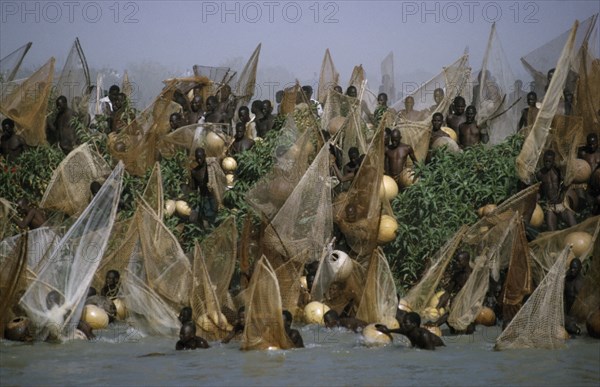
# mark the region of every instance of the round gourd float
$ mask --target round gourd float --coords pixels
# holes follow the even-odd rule
[[[483,306],[475,320],[475,323],[480,325],[489,326],[494,326],[496,323],[496,317],[494,312],[491,308]]]
[[[461,150],[456,141],[449,137],[439,137],[434,141],[432,145],[432,149],[436,149],[445,146],[447,147],[447,150],[454,153],[461,152]]]
[[[26,317],[17,317],[9,322],[5,327],[4,336],[7,340],[16,341],[26,341],[30,335],[29,326],[30,328],[30,320]]]
[[[398,320],[394,317],[390,317],[383,319],[381,322],[381,324],[385,325],[390,329],[396,329],[400,327]]]
[[[207,150],[208,151],[212,154],[221,154],[222,151],[225,144],[224,140],[217,134],[211,131],[210,130],[206,136],[205,142]]]
[[[455,142],[459,141],[456,133],[452,128],[448,127],[441,127],[441,130],[450,136],[451,139]]]
[[[590,247],[592,240],[592,235],[586,232],[572,232],[566,236],[565,241],[565,247],[569,245],[573,245],[572,251],[575,257],[580,257]]]
[[[380,198],[384,198],[389,201],[390,201],[397,196],[399,191],[397,183],[395,182],[393,178],[385,174],[381,182],[380,191]]]
[[[82,319],[89,324],[92,329],[103,329],[107,327],[109,322],[109,317],[105,310],[94,305],[89,304],[85,306],[82,315]]]
[[[400,177],[399,179],[402,186],[404,188],[408,187],[412,185],[417,182],[418,179],[415,176],[415,175],[414,171],[410,168],[406,168],[400,173]]]
[[[304,318],[306,323],[311,324],[315,324],[324,325],[323,315],[331,309],[326,305],[317,301],[312,301],[305,306],[304,311]]]
[[[338,116],[331,119],[328,124],[328,130],[331,135],[333,135],[337,133],[342,127],[346,119],[347,118],[342,116]]]
[[[577,184],[586,183],[588,182],[592,173],[591,167],[588,162],[582,159],[573,159],[571,161],[572,169],[574,173],[573,179],[573,183]]]
[[[481,218],[482,217],[486,216],[492,213],[497,207],[495,204],[488,204],[484,206],[480,208],[479,207],[478,214]]]
[[[377,239],[378,244],[384,244],[393,241],[396,237],[396,232],[398,228],[398,224],[396,220],[392,216],[386,215],[382,215],[380,221],[378,234]]]
[[[398,308],[401,310],[408,312],[412,312],[412,308],[406,299],[403,298],[399,300],[399,303]]]
[[[225,172],[234,172],[237,168],[237,164],[236,160],[232,157],[227,157],[223,159],[221,164],[222,168]]]
[[[127,314],[126,310],[125,305],[122,299],[118,298],[116,298],[112,300],[116,308],[117,313],[116,314],[118,320],[125,320]]]
[[[350,276],[353,270],[353,264],[350,257],[344,251],[338,250],[334,250],[329,257],[329,262],[332,267],[335,274],[335,281],[343,282]]]
[[[387,345],[391,343],[391,338],[387,335],[381,332],[376,329],[375,324],[369,324],[363,329],[362,334],[365,346],[380,346]]]
[[[595,338],[600,339],[600,310],[598,310],[595,312],[587,318],[586,323],[586,327],[587,331],[590,336]]]
[[[191,208],[189,207],[188,203],[182,200],[178,200],[177,202],[176,200],[176,209],[178,214],[182,216],[189,216],[191,212]]]
[[[172,216],[174,213],[176,209],[176,204],[174,200],[169,199],[169,200],[166,201],[165,206],[165,214],[168,216]]]
[[[544,213],[540,205],[536,203],[536,206],[532,214],[529,224],[533,227],[537,228],[541,227],[544,221]]]
[[[226,183],[228,188],[232,188],[233,187],[235,182],[235,178],[234,174],[228,174],[224,177],[226,177]]]

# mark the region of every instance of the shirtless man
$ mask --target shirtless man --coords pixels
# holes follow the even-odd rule
[[[101,290],[100,294],[105,297],[112,298],[117,297],[119,291],[120,281],[120,273],[116,270],[109,270],[106,275],[105,280],[105,284]]]
[[[53,128],[50,128],[57,133],[59,145],[65,154],[69,154],[74,148],[77,143],[77,138],[75,128],[71,125],[71,121],[75,114],[68,106],[66,97],[61,95],[56,100],[56,105],[57,113]]]
[[[518,131],[534,123],[536,117],[539,111],[536,105],[537,103],[537,94],[534,92],[529,92],[527,95],[527,107],[522,110],[521,115],[518,126]]]
[[[431,350],[435,350],[435,346],[445,346],[441,338],[432,333],[427,329],[420,326],[421,322],[420,316],[414,312],[408,312],[403,317],[403,321],[400,322],[400,328],[392,329],[387,328],[385,325],[379,324],[376,325],[376,329],[383,333],[389,334],[392,333],[397,333],[405,335],[410,341],[412,346],[422,349]]]
[[[224,123],[229,122],[226,117],[226,116],[221,113],[217,98],[214,96],[208,96],[206,103],[206,111],[204,115],[204,122],[209,123]]]
[[[7,118],[2,121],[2,136],[0,140],[0,154],[4,156],[6,160],[10,163],[14,162],[25,149],[26,145],[25,140],[20,136],[15,133],[15,122],[11,119]]]
[[[229,333],[222,341],[223,344],[227,344],[237,335],[242,334],[245,328],[245,307],[241,306],[237,312],[237,316],[236,320],[232,323],[233,329]]]
[[[209,180],[208,167],[206,163],[206,153],[204,148],[197,148],[195,151],[195,157],[197,165],[191,172],[191,188],[197,192],[200,198],[200,206],[198,209],[199,221],[203,222],[204,221],[208,222],[208,224],[214,224],[217,214],[217,204],[213,194],[212,193],[209,188]]]
[[[219,114],[223,118],[223,122],[230,123],[234,117],[237,100],[231,92],[231,87],[227,84],[222,86],[218,93],[219,95],[219,99],[214,98],[217,103]],[[206,103],[208,104],[208,98]],[[208,105],[207,109],[208,111]]]
[[[293,321],[293,317],[291,313],[287,310],[283,310],[282,315],[284,323],[284,326],[286,333],[294,345],[295,348],[304,348],[303,338],[298,330],[291,328],[291,326]]]
[[[210,346],[206,340],[200,336],[196,336],[196,325],[192,322],[187,322],[182,325],[180,332],[180,340],[176,344],[176,350],[180,350],[189,349],[194,350],[198,348],[209,348]]]
[[[272,113],[273,111],[273,107],[270,100],[266,99],[267,100],[263,100],[262,108],[263,114],[263,118],[257,124],[257,135],[263,139],[267,134],[274,127],[275,117]]]
[[[429,147],[431,148],[432,144],[439,138],[444,137],[449,137],[449,135],[441,129],[444,120],[443,115],[442,113],[438,112],[437,112],[433,114],[431,124],[432,122],[432,130],[430,139],[430,143]]]
[[[245,127],[246,132],[246,136],[250,138],[253,138],[252,128],[249,124],[251,119],[250,116],[250,112],[247,106],[241,106],[238,110],[238,118],[239,122],[243,123]]]
[[[570,263],[565,277],[564,292],[564,302],[565,324],[565,328],[569,334],[579,335],[581,332],[576,320],[570,313],[572,307],[576,300],[578,294],[583,286],[584,278],[581,270],[582,264],[579,258],[573,258]]]
[[[18,226],[24,229],[28,228],[31,230],[41,227],[46,221],[46,217],[42,210],[32,207],[26,198],[22,198],[17,201],[18,211],[24,218],[20,221],[17,220],[15,221]]]
[[[175,112],[170,115],[169,119],[169,123],[171,132],[175,131],[176,130],[184,125],[184,122],[183,117],[181,113]]]
[[[365,321],[352,317],[339,317],[338,313],[335,310],[331,309],[323,316],[324,323],[326,328],[330,328],[341,327],[351,330],[356,333],[360,332],[364,327],[368,325]]]
[[[419,111],[414,110],[414,98],[411,96],[409,96],[405,98],[404,105],[405,103],[405,109],[400,110],[400,115],[405,119],[411,121],[417,121],[419,120],[421,115]]]
[[[391,144],[385,151],[385,172],[395,180],[399,187],[403,187],[400,181],[400,175],[404,168],[408,157],[412,160],[413,164],[418,163],[412,147],[401,142],[402,137],[399,129],[394,129],[391,134]]]
[[[592,206],[592,213],[597,214],[600,207],[600,167],[600,150],[598,146],[598,137],[597,133],[590,133],[587,137],[586,146],[581,148],[579,152],[579,158],[587,161],[591,168],[592,173],[589,180],[587,192],[589,201]]]
[[[459,125],[458,134],[459,145],[464,149],[480,143],[487,143],[489,140],[489,136],[486,129],[480,129],[475,121],[476,109],[473,105],[467,107],[465,114],[466,121]]]
[[[236,125],[236,130],[235,134],[234,141],[229,149],[229,152],[232,156],[243,152],[250,149],[255,145],[255,141],[251,139],[246,136],[246,128],[244,122],[238,122]]]
[[[374,112],[373,117],[374,115],[374,121],[375,127],[379,126],[379,124],[385,113],[388,109],[387,103],[388,101],[388,97],[386,93],[380,93],[377,98],[377,107]]]
[[[459,125],[466,121],[465,113],[466,103],[464,97],[458,96],[453,100],[452,107],[452,111],[446,118],[446,122],[447,126],[451,128],[458,133]]]
[[[573,226],[577,224],[573,211],[565,204],[565,200],[564,193],[562,189],[563,180],[560,171],[555,165],[555,152],[551,150],[547,150],[544,154],[543,163],[543,168],[536,174],[538,181],[541,181],[540,192],[540,198],[544,203],[545,217],[548,230],[553,231],[557,230],[558,214],[567,223],[569,227]]]
[[[192,99],[190,103],[190,110],[187,115],[187,124],[189,125],[193,124],[198,123],[204,114],[202,107],[202,97],[199,95],[195,95]]]

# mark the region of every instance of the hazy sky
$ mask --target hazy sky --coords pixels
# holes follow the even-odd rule
[[[394,54],[396,76],[408,78],[437,73],[460,56],[467,45],[470,50],[470,63],[474,69],[480,65],[492,22],[496,21],[498,33],[516,76],[526,77],[518,58],[573,26],[574,19],[583,20],[600,11],[600,1],[461,1],[439,2],[405,1],[265,1],[247,2],[196,1],[11,1],[1,0],[0,5],[0,58],[30,40],[34,43],[23,65],[36,68],[53,55],[57,60],[57,67],[62,65],[75,37],[79,37],[91,68],[107,66],[122,70],[129,64],[149,59],[182,71],[196,64],[217,66],[237,57],[248,58],[259,42],[263,45],[258,66],[282,67],[301,80],[317,79],[325,49],[329,48],[345,86],[354,65],[362,64],[368,75],[371,88],[376,90],[380,83],[380,61],[392,50]]]

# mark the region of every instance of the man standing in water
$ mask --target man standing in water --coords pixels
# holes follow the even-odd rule
[[[385,151],[385,172],[395,180],[399,187],[403,187],[400,181],[400,176],[405,166],[408,156],[414,164],[418,163],[412,147],[409,145],[401,142],[402,137],[399,129],[394,129],[391,134],[391,144]]]

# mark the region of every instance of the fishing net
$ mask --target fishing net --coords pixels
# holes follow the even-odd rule
[[[15,205],[9,201],[3,198],[0,198],[0,241],[7,237],[10,232],[11,228],[11,219],[18,214],[15,209]]]
[[[224,306],[233,307],[229,303],[229,287],[235,269],[235,265],[237,258],[237,240],[238,232],[235,222],[235,218],[232,216],[226,219],[199,244],[204,255],[204,261],[211,282],[215,288],[215,293],[220,306]]]
[[[307,262],[318,260],[323,247],[330,236],[333,227],[331,191],[333,187],[332,180],[329,174],[329,145],[322,147],[318,154],[289,196],[265,230],[264,242],[270,250],[275,250],[287,260],[297,255],[308,249]]]
[[[65,157],[54,171],[40,203],[40,208],[50,209],[63,212],[68,215],[75,216],[81,213],[86,207],[91,199],[90,184],[95,181],[103,181],[106,176],[110,174],[110,167],[101,155],[91,149],[88,143],[85,143],[76,148]]]
[[[226,337],[228,333],[232,328],[225,317],[221,312],[221,306],[217,292],[219,284],[211,280],[202,249],[196,244],[194,253],[193,276],[193,280],[191,296],[191,304],[194,321],[195,321],[198,335],[210,341],[217,340],[221,340]]]
[[[239,267],[241,276],[240,282],[240,286],[243,292],[248,286],[249,280],[251,276],[252,268],[257,261],[262,257],[261,236],[263,228],[259,226],[255,226],[251,215],[246,215],[240,237],[239,255],[240,257]]]
[[[366,262],[377,245],[380,218],[383,206],[380,196],[380,187],[383,176],[384,156],[384,131],[381,125],[370,145],[346,195],[346,206],[341,206],[335,215],[335,220],[349,245],[358,257],[357,259],[361,264]],[[390,208],[385,214],[392,213]]]
[[[192,275],[190,262],[175,237],[150,207],[141,200],[138,205],[141,209],[138,227],[140,238],[142,264],[147,284],[151,288],[176,311],[189,304]]]
[[[18,48],[14,51],[1,59],[0,60],[0,83],[4,83],[13,81],[15,79],[24,58],[27,53],[32,46],[32,42],[29,42],[24,45]]]
[[[395,77],[394,72],[394,60],[393,51],[391,51],[383,60],[381,63],[381,72],[382,78],[381,85],[379,91],[381,93],[385,93],[388,97],[388,101],[391,105],[396,99]]]
[[[261,43],[255,49],[248,61],[240,73],[238,73],[234,83],[236,84],[233,93],[237,98],[234,119],[235,122],[239,121],[237,116],[238,110],[241,106],[247,106],[252,98],[255,91],[256,77],[260,52],[261,48]]]
[[[123,299],[126,306],[128,323],[144,335],[175,337],[178,335],[181,325],[178,319],[178,311],[173,308],[164,301],[143,279],[126,269],[121,281],[119,297]]]
[[[578,232],[582,232],[587,233],[590,237],[591,241],[588,247],[584,249],[578,257],[584,263],[589,257],[594,255],[595,242],[598,238],[598,234],[600,231],[600,216],[591,217],[572,227],[563,230],[543,233],[539,234],[537,238],[529,243],[531,251],[533,262],[532,268],[534,283],[539,283],[554,264],[561,251],[566,247],[573,233]]]
[[[564,328],[563,292],[564,288],[564,279],[569,248],[567,247],[562,252],[548,273],[500,336],[496,339],[495,350],[527,348],[536,348],[555,349],[564,347],[565,341],[568,337]]]
[[[329,49],[326,50],[322,63],[319,80],[319,85],[317,91],[316,98],[321,104],[325,104],[330,90],[337,85],[339,85],[339,74],[334,65]]]
[[[573,46],[579,22],[575,22],[568,40],[565,44],[558,62],[556,66],[556,70],[547,91],[536,119],[529,134],[526,138],[520,153],[517,157],[516,164],[517,174],[522,181],[527,184],[531,184],[539,158],[541,154],[550,130],[550,125],[555,114],[566,80],[569,68],[569,64],[573,55]]]
[[[590,265],[588,270],[585,274],[583,284],[577,295],[576,299],[569,313],[575,317],[580,322],[586,321],[589,316],[600,308],[600,259],[597,254],[590,258]],[[594,253],[600,251],[600,238],[595,239]]]
[[[128,172],[136,176],[143,176],[148,168],[150,168],[158,158],[157,144],[159,139],[168,133],[170,129],[169,124],[169,117],[180,105],[176,104],[172,101],[172,97],[175,90],[173,83],[170,83],[157,97],[152,104],[142,112],[126,127],[120,133],[111,133],[108,138],[108,148],[113,158],[119,160],[123,161]]]
[[[564,179],[564,186],[570,186],[577,174],[576,161],[578,154],[579,147],[586,145],[586,137],[587,133],[584,133],[582,117],[578,116],[555,115],[553,119],[546,143],[545,149],[551,149],[555,151],[555,164],[560,168],[563,173]]]
[[[36,146],[46,144],[46,116],[49,96],[51,92],[55,60],[53,57],[48,62],[21,83],[7,91],[0,93],[2,97],[0,101],[0,113],[8,118],[12,119],[15,123],[16,134],[21,135],[29,146]]]
[[[291,86],[284,89],[284,93],[281,102],[279,106],[279,114],[285,116],[290,115],[288,114],[293,113],[296,105],[301,88],[298,82],[293,86]]]
[[[510,322],[522,305],[525,297],[533,291],[530,257],[524,227],[519,214],[517,212],[511,220],[509,228],[511,235],[506,238],[504,243],[499,247],[498,252],[501,256],[508,256],[509,260],[507,273],[502,296],[502,314],[503,322],[505,326]],[[501,258],[497,261],[506,261]],[[492,266],[495,264],[492,259]]]
[[[600,60],[596,55],[595,59],[590,51],[589,46],[586,42],[581,48],[579,53],[580,61],[579,77],[577,83],[577,87],[574,99],[574,114],[581,116],[583,119],[584,134],[586,135],[594,131],[598,132],[600,125],[600,117],[597,113],[600,105]]]
[[[398,301],[394,279],[388,264],[387,259],[381,248],[377,248],[373,253],[370,260],[363,292],[355,318],[371,323],[381,322],[385,323],[391,321],[395,318],[398,307]]]
[[[68,104],[76,113],[87,112],[91,83],[89,69],[79,40],[77,37],[71,49],[56,85],[55,96],[66,96]]]
[[[519,113],[513,105],[509,105],[509,94],[514,85],[515,79],[497,33],[495,22],[492,26],[481,69],[478,75],[477,81],[473,88],[473,104],[477,110],[477,125],[482,128],[487,128],[489,135],[489,143],[493,145],[501,142],[507,137],[515,132],[517,119]]]
[[[268,219],[273,219],[290,195],[306,171],[315,152],[314,144],[315,132],[307,131],[300,135],[292,116],[288,116],[274,147],[274,163],[271,171],[259,180],[246,194],[245,199],[253,209]]]
[[[123,164],[119,163],[92,201],[81,215],[43,262],[36,278],[20,300],[34,326],[41,328],[37,335],[44,340],[48,335],[57,338],[62,334],[70,338],[76,329],[86,296],[93,277],[107,244],[109,236],[116,214],[122,184]],[[48,298],[50,292],[56,292],[59,299],[53,305]]]
[[[0,244],[0,264],[3,269],[0,275],[0,337],[4,337],[4,329],[9,320],[13,317],[11,311],[12,307],[18,300],[16,299],[18,287],[27,265],[27,233],[20,235],[18,242],[11,251],[6,252],[9,254],[4,254],[2,246]]]
[[[440,282],[442,279],[448,265],[452,259],[456,250],[459,246],[462,239],[467,230],[467,226],[463,226],[456,232],[454,236],[447,241],[431,260],[431,264],[419,282],[409,290],[403,298],[414,312],[420,313],[428,306],[429,302],[434,295]]]
[[[554,68],[560,56],[561,51],[570,37],[571,30],[568,30],[527,54],[521,58],[521,62],[534,81],[534,90],[537,94],[538,100],[542,100],[546,92],[545,88],[547,84],[547,73],[550,69]],[[573,44],[577,51],[587,41],[597,28],[596,26],[598,14],[595,14],[580,23],[579,32]],[[571,71],[565,86],[568,89],[573,92],[575,87],[576,75],[578,67],[576,58],[573,58],[569,66]]]
[[[229,67],[219,67],[199,65],[193,65],[193,72],[195,76],[205,77],[209,79],[213,84],[226,84],[235,76],[235,72],[232,72]]]
[[[288,349],[294,347],[286,333],[282,315],[282,309],[279,285],[274,271],[267,259],[263,257],[256,265],[250,284],[249,290],[248,301],[246,308],[246,316],[241,348],[243,350]]]
[[[302,290],[302,285],[300,279],[304,271],[305,262],[308,262],[309,252],[308,250],[302,252],[288,261],[284,263],[275,270],[280,290],[282,309],[290,311],[294,317],[294,319],[301,318],[305,304],[301,298]]]
[[[466,330],[469,325],[473,322],[483,306],[483,301],[487,292],[489,283],[489,267],[488,258],[485,251],[484,254],[477,256],[474,260],[474,267],[469,277],[463,287],[454,298],[447,321],[448,325],[459,331]]]

